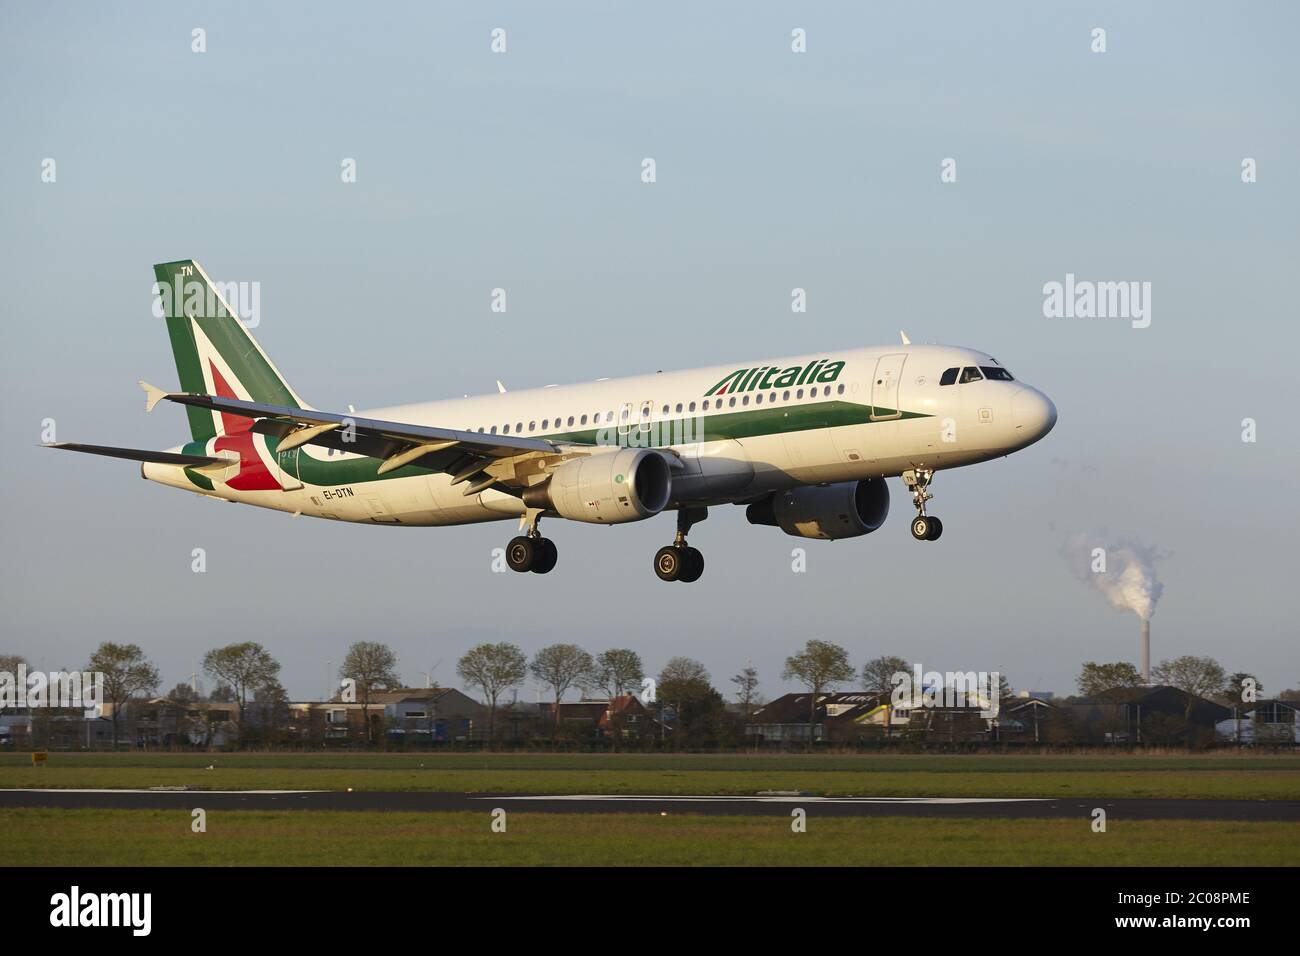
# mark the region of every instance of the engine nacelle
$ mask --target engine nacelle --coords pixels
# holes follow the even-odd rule
[[[528,488],[523,495],[525,505],[547,509],[567,519],[593,523],[621,523],[645,519],[662,511],[670,499],[672,482],[670,466],[663,455],[653,450],[626,448],[572,459],[556,467],[546,483]]]
[[[804,486],[775,494],[748,506],[746,516],[750,523],[777,526],[791,536],[829,540],[860,536],[878,529],[885,522],[889,508],[889,491],[883,477],[823,486]]]

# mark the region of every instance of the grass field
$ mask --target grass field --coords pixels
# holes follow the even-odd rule
[[[0,788],[27,787],[92,788],[190,787],[197,789],[290,789],[552,793],[750,794],[766,789],[801,790],[818,795],[864,796],[1103,797],[1240,799],[1300,799],[1300,755],[1272,755],[1151,753],[1108,755],[663,755],[270,753],[266,754],[54,754],[46,767],[32,767],[28,754],[0,754]]]
[[[862,865],[869,866],[980,865],[1125,866],[1294,865],[1300,856],[1300,828],[1290,824],[1201,821],[1114,821],[1105,833],[1093,833],[1087,820],[1006,820],[808,817],[806,833],[792,833],[788,818],[774,817],[516,814],[508,817],[506,833],[491,833],[488,813],[411,814],[296,811],[210,813],[206,833],[191,833],[189,811],[0,809],[7,859],[27,864],[77,866],[233,865],[602,865]]]

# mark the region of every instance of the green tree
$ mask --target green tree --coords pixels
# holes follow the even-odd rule
[[[1158,681],[1180,690],[1186,695],[1184,719],[1189,719],[1198,697],[1210,697],[1223,689],[1227,676],[1222,666],[1212,658],[1184,655],[1173,659],[1163,661],[1152,670],[1153,677]]]
[[[392,689],[401,686],[401,680],[396,671],[397,658],[394,652],[385,644],[369,641],[360,641],[351,645],[339,669],[339,678],[352,680],[361,703],[367,744],[373,744],[373,732],[368,714],[373,692],[377,690]]]
[[[782,676],[784,680],[798,680],[810,689],[810,706],[808,740],[810,749],[814,740],[816,706],[819,697],[823,691],[832,689],[836,684],[853,680],[857,673],[849,662],[847,649],[833,643],[810,639],[800,652],[786,659]]]
[[[584,689],[594,685],[598,678],[594,659],[588,652],[573,644],[559,643],[540,649],[535,655],[529,669],[537,680],[551,688],[554,694],[555,706],[552,732],[554,737],[559,727],[559,706],[564,695],[571,688]]]
[[[643,664],[640,657],[634,650],[617,648],[604,651],[595,658],[597,683],[612,698],[620,696],[635,687],[639,687],[644,676]]]
[[[247,702],[250,696],[258,687],[278,679],[280,665],[258,642],[244,641],[213,649],[206,653],[203,662],[204,671],[218,681],[227,683],[232,689],[235,701],[238,705],[238,720],[242,739]]]
[[[1142,678],[1136,667],[1128,662],[1100,663],[1089,661],[1083,664],[1077,683],[1081,696],[1111,699],[1121,695],[1123,691],[1141,686]]]
[[[886,696],[891,695],[894,685],[893,675],[897,673],[910,673],[911,669],[910,664],[899,656],[881,656],[868,661],[863,667],[861,675],[862,688],[868,693]]]
[[[481,689],[487,701],[489,712],[488,740],[491,747],[495,742],[495,723],[498,696],[509,688],[519,685],[527,676],[527,659],[523,651],[514,644],[503,642],[494,644],[479,644],[462,656],[457,664],[457,673],[466,684]]]
[[[664,705],[671,704],[675,712],[674,747],[689,746],[716,732],[716,727],[723,704],[721,697],[713,687],[709,673],[701,662],[684,656],[676,656],[669,660],[657,678],[656,691],[662,724]]]
[[[1235,672],[1227,677],[1221,692],[1221,697],[1231,705],[1239,704],[1245,702],[1243,695],[1248,681],[1253,682],[1254,700],[1262,699],[1264,688],[1262,682],[1253,674],[1246,672]]]
[[[112,705],[112,743],[115,751],[118,743],[120,714],[127,701],[138,694],[155,692],[160,682],[160,674],[157,667],[146,658],[138,645],[103,642],[91,656],[86,668],[89,672],[103,674],[104,699]]]

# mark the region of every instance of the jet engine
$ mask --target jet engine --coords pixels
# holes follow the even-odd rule
[[[670,466],[662,454],[653,450],[626,448],[572,459],[556,467],[545,483],[528,488],[523,494],[525,505],[547,509],[567,519],[592,523],[622,523],[648,518],[662,511],[670,499],[672,481]]]
[[[778,526],[789,535],[808,538],[831,540],[860,536],[878,529],[885,522],[889,507],[889,491],[883,477],[858,481],[837,483],[825,486],[805,486],[774,494],[748,506],[746,516],[751,524]]]

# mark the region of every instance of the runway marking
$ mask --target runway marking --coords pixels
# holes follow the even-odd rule
[[[940,805],[987,804],[1029,802],[1050,802],[1053,798],[953,798],[917,797],[842,797],[770,795],[766,796],[722,795],[609,795],[542,795],[476,796],[477,800],[556,801],[591,802],[600,801],[618,802],[641,801],[676,802],[811,803]]]
[[[149,795],[184,794],[233,794],[256,795],[284,795],[332,792],[320,790],[250,790],[164,789],[128,789],[106,788],[88,789],[66,788],[2,788],[0,793],[8,792],[65,794],[126,794]]]

